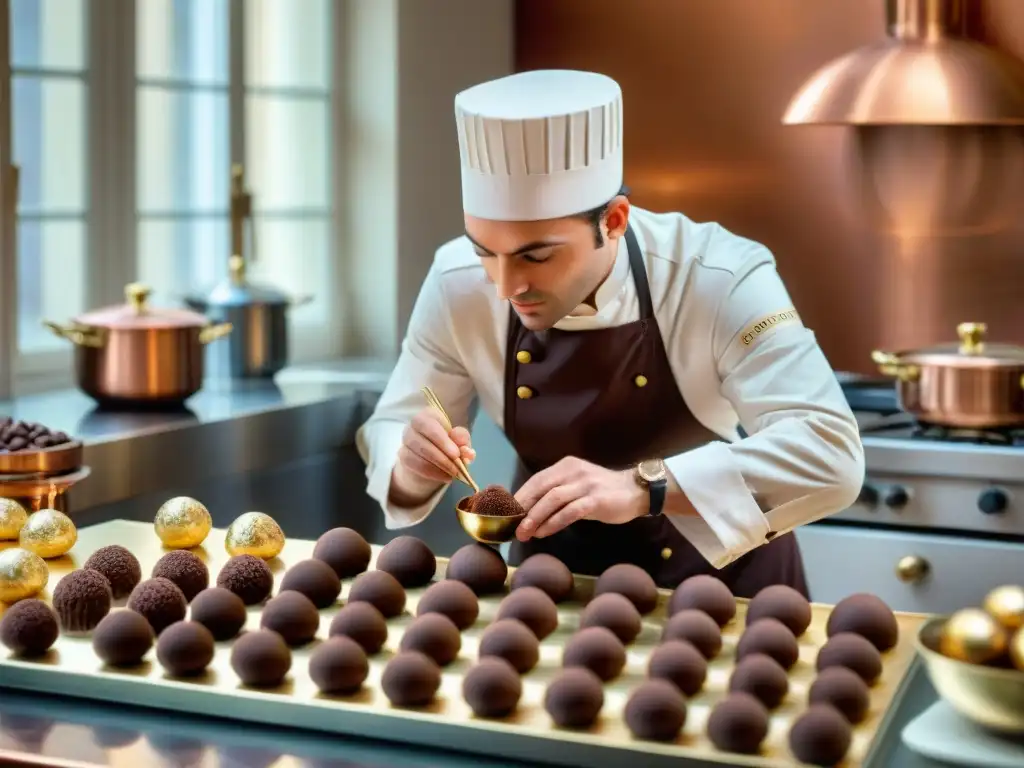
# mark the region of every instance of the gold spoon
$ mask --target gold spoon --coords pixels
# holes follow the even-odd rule
[[[430,387],[423,387],[422,390],[427,400],[428,404],[438,412],[442,417],[446,430],[450,431],[453,427],[451,420],[443,406]],[[460,457],[453,460],[460,472],[458,476],[460,480],[473,489],[474,493],[479,493],[479,487],[470,474],[468,468]]]

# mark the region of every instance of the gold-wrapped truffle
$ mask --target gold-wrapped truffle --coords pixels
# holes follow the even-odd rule
[[[63,513],[54,509],[44,509],[30,515],[19,533],[19,543],[22,548],[29,550],[44,559],[50,559],[62,556],[71,550],[77,541],[77,530],[71,519]]]
[[[225,546],[228,553],[232,556],[246,554],[268,560],[278,555],[284,547],[285,537],[281,528],[270,516],[259,512],[247,512],[238,517],[229,527],[226,533]]]
[[[945,622],[940,640],[940,651],[948,657],[974,664],[986,664],[1001,658],[1007,652],[1009,638],[1007,632],[995,618],[985,611],[977,608],[967,608],[956,612]]]
[[[167,501],[159,508],[154,521],[155,530],[163,545],[170,549],[189,549],[201,545],[212,528],[212,518],[209,511],[201,502],[189,497],[176,497]]]
[[[0,552],[0,602],[9,604],[32,597],[40,592],[47,585],[49,576],[48,568],[42,558],[29,550],[18,548],[10,548]]]
[[[1024,587],[1013,585],[1005,585],[992,590],[986,597],[983,605],[985,610],[991,615],[1006,629],[1011,632],[1024,627]]]
[[[1024,673],[1024,627],[1015,632],[1010,642],[1010,657],[1014,667]]]
[[[12,499],[0,498],[0,541],[16,541],[19,537],[20,531],[27,519],[28,514],[23,506]]]

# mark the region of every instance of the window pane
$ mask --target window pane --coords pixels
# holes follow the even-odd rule
[[[252,95],[247,98],[247,175],[253,188],[254,202],[258,210],[286,210],[298,208],[324,208],[329,204],[328,101]]]
[[[142,87],[138,89],[137,156],[137,183],[138,205],[141,212],[226,211],[229,201],[230,170],[228,98],[226,94],[202,92],[183,92],[151,87]]]
[[[13,159],[21,168],[19,207],[20,212],[82,212],[86,204],[85,128],[85,83],[76,80],[17,76],[12,78]]]
[[[57,338],[41,327],[41,319],[63,322],[84,311],[86,276],[85,223],[79,220],[42,222],[29,220],[20,222],[18,228],[18,343],[20,351],[25,352],[67,347],[67,343]]]
[[[330,26],[329,0],[247,0],[245,7],[246,84],[252,86],[327,89],[329,82],[329,67],[328,38]]]
[[[153,288],[155,301],[180,304],[182,296],[190,290],[206,288],[226,276],[230,249],[228,218],[214,219],[188,220],[155,220],[142,218],[139,223],[138,235],[139,251],[137,264],[139,279]]]
[[[229,28],[229,0],[137,0],[136,5],[137,51],[137,71],[140,78],[169,79],[193,83],[226,84],[228,80]]]
[[[85,68],[85,40],[87,28],[85,24],[86,0],[11,0],[11,31],[12,67],[43,68],[81,70]]]
[[[249,268],[252,279],[272,285],[295,296],[305,295],[312,296],[312,302],[292,309],[290,315],[294,324],[304,326],[323,325],[329,321],[331,297],[325,293],[326,286],[334,284],[331,276],[333,267],[329,252],[329,218],[325,217],[300,220],[256,220],[255,246],[256,260]]]

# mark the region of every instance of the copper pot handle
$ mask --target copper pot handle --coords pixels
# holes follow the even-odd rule
[[[41,324],[57,336],[78,346],[94,348],[102,348],[105,344],[105,339],[103,333],[97,329],[90,328],[83,326],[64,326],[44,319]]]
[[[886,376],[890,376],[904,382],[917,380],[920,375],[920,368],[915,365],[904,363],[898,355],[878,350],[871,352],[872,361],[877,365],[880,373]]]
[[[231,333],[233,327],[231,323],[222,323],[220,324],[210,325],[205,327],[200,330],[199,339],[200,343],[205,345],[224,337]]]

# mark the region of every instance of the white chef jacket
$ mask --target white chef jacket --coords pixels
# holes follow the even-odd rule
[[[723,439],[662,459],[699,515],[669,517],[679,530],[713,566],[720,568],[765,542],[769,531],[781,533],[849,507],[858,496],[864,473],[863,450],[856,422],[835,376],[812,331],[803,325],[775,268],[774,256],[764,246],[733,234],[716,223],[695,223],[679,213],[657,214],[633,206],[629,217],[644,257],[656,316],[674,376],[686,405],[704,426]],[[388,489],[405,425],[424,404],[421,386],[431,386],[456,424],[466,425],[473,398],[502,427],[509,305],[498,297],[468,239],[463,236],[440,247],[418,296],[397,365],[370,419],[357,433],[357,447],[367,464],[368,494],[382,505],[388,528],[403,528],[420,522],[432,512],[446,487],[419,507],[408,509],[389,504]],[[623,237],[611,274],[596,293],[597,313],[563,318],[555,327],[567,331],[612,327],[639,319],[639,306]],[[740,440],[737,424],[749,435]]]

